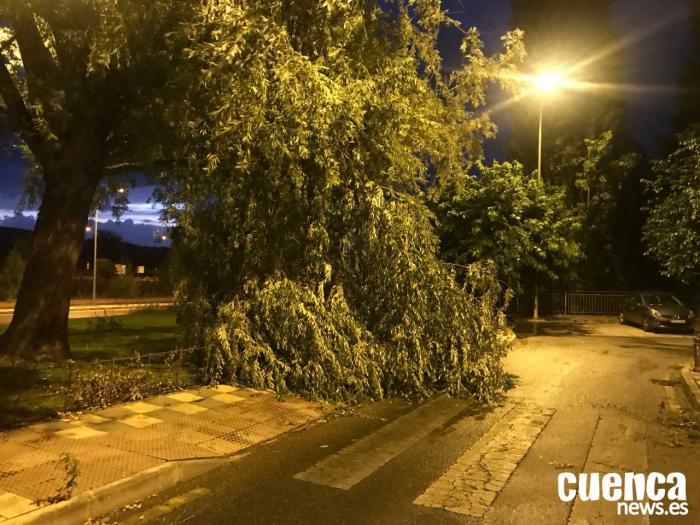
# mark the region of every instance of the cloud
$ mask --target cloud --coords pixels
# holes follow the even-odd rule
[[[163,241],[161,237],[166,234],[167,227],[158,221],[148,224],[141,223],[129,218],[119,222],[110,219],[106,221],[98,221],[98,242],[100,231],[109,231],[119,236],[126,242],[139,245],[168,247],[172,244],[170,240]],[[13,228],[28,230],[33,230],[36,222],[36,212],[15,213],[10,210],[0,209],[0,216],[5,216],[0,221],[0,227]],[[86,232],[86,238],[92,238],[92,232]]]

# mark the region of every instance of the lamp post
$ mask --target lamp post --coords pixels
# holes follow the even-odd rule
[[[542,173],[542,154],[543,132],[544,101],[546,96],[562,85],[561,75],[555,72],[546,72],[534,78],[534,83],[540,95],[538,139],[537,168],[537,175],[540,182],[543,180]],[[533,310],[533,319],[539,319],[539,290],[538,273],[536,269],[535,274],[535,288]]]
[[[93,239],[93,272],[92,295],[92,300],[94,304],[96,301],[96,291],[97,269],[97,254],[98,222],[98,218],[99,208],[96,208],[94,216]]]
[[[97,271],[97,257],[98,235],[98,223],[99,207],[96,206],[94,215],[93,236],[93,271],[92,294],[92,300],[94,304],[96,301],[96,293]],[[115,191],[120,194],[124,194],[127,190],[123,187],[120,187]],[[85,229],[89,232],[89,227]]]

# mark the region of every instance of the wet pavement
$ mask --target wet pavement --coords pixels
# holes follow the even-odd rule
[[[536,327],[522,329],[507,362],[508,369],[518,376],[518,385],[499,406],[485,407],[469,401],[439,398],[417,406],[403,401],[383,401],[350,412],[253,448],[242,459],[106,518],[108,523],[267,524],[305,523],[390,524],[396,523],[435,524],[479,523],[504,524],[652,523],[700,523],[700,440],[677,379],[682,366],[692,359],[691,337],[685,335],[645,333],[632,327],[586,319],[575,322],[539,322]],[[619,516],[614,502],[564,501],[557,497],[557,475],[563,472],[683,472],[687,478],[688,516]]]

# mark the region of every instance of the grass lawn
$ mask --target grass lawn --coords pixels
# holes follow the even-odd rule
[[[140,354],[163,353],[176,349],[181,340],[173,309],[162,310],[145,310],[122,316],[75,319],[69,321],[69,336],[73,363],[70,373],[66,363],[48,363],[35,366],[13,367],[7,363],[0,363],[0,427],[12,426],[21,423],[50,417],[65,408],[65,385],[69,384],[69,379],[100,369],[105,375],[114,373],[115,367],[108,365],[96,366],[94,362],[133,357],[136,352]],[[116,375],[129,373],[127,364],[123,367],[119,363],[116,368]],[[0,333],[7,327],[0,325]],[[155,358],[153,362],[162,362]],[[126,377],[121,376],[122,383]]]

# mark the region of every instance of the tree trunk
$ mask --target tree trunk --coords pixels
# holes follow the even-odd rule
[[[53,169],[45,169],[44,175],[45,187],[32,240],[30,255],[26,266],[10,326],[0,338],[0,353],[31,359],[44,355],[53,358],[67,358],[70,354],[68,338],[68,319],[74,271],[83,245],[86,224],[96,189],[98,177],[91,174],[89,169],[80,169],[86,164],[75,159],[58,163]]]

